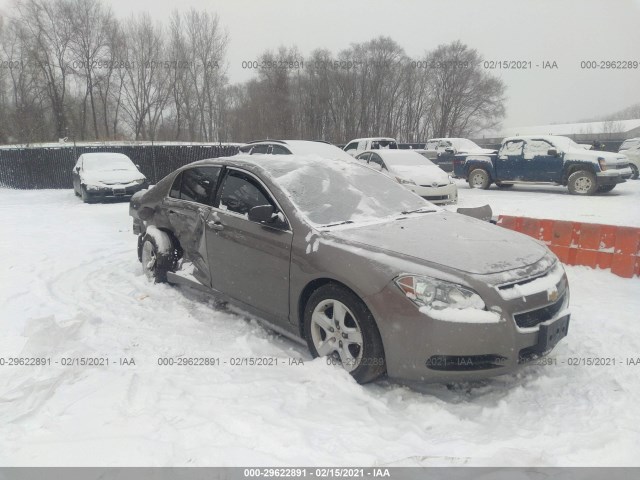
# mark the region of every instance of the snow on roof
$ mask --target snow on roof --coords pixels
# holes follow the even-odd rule
[[[314,141],[294,140],[284,140],[285,144],[290,147],[293,154],[308,155],[317,155],[323,157],[348,160],[352,160],[352,157],[336,146],[327,143]]]
[[[633,119],[631,120],[623,120],[595,122],[575,123],[548,125],[521,127],[513,127],[504,129],[499,136],[505,137],[527,135],[567,135],[590,134],[615,133],[624,133],[640,127],[640,119]]]

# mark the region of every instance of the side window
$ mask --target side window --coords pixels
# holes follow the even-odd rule
[[[203,204],[210,204],[210,200],[218,179],[220,173],[221,167],[195,167],[182,172],[182,178],[180,192],[180,199],[191,201]]]
[[[436,141],[428,141],[426,144],[425,149],[428,150],[436,150],[438,145],[438,142]]]
[[[358,155],[356,158],[364,163],[368,163],[370,155],[372,155],[369,153],[365,153]]]
[[[275,206],[260,184],[251,177],[239,171],[231,170],[225,178],[220,197],[219,205],[221,209],[237,213],[243,215],[247,215],[250,209],[256,206],[267,205]]]
[[[352,150],[356,150],[358,146],[358,142],[352,142],[346,146],[344,150],[347,151]]]
[[[179,199],[180,197],[180,193],[182,178],[182,172],[176,176],[172,185],[169,196],[172,198]]]
[[[289,150],[284,147],[280,145],[274,144],[273,146],[272,144],[272,149],[271,154],[276,155],[287,155],[292,153]]]
[[[266,154],[268,153],[269,145],[263,144],[259,145],[255,145],[251,151],[251,155],[258,154]]]
[[[527,142],[524,148],[524,159],[533,159],[534,157],[547,156],[548,149],[554,148],[551,144],[546,141],[537,139],[527,141]]]
[[[367,141],[361,141],[356,145],[358,145],[357,148],[359,150],[364,150],[366,149]]]
[[[379,170],[386,169],[386,167],[383,161],[379,155],[375,154],[371,154],[371,156],[369,160],[370,165],[375,168]]]
[[[248,144],[250,145],[245,145],[240,147],[239,150],[239,152],[244,153],[249,153],[251,150],[252,149],[252,145]]]
[[[521,155],[523,151],[523,146],[524,142],[521,140],[513,140],[505,143],[502,147],[500,153],[502,155],[508,155],[510,156]]]

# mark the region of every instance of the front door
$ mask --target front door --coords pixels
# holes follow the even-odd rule
[[[563,160],[560,153],[556,151],[556,155],[550,155],[548,150],[556,148],[544,139],[531,139],[526,142],[524,149],[524,158],[528,168],[527,176],[530,180],[540,182],[555,182],[560,183],[562,180],[563,164]]]
[[[221,166],[203,166],[187,169],[180,173],[175,179],[168,197],[164,199],[165,208],[173,233],[177,238],[184,252],[184,262],[193,264],[192,274],[202,285],[211,286],[211,280],[207,260],[205,226],[211,207],[210,207],[221,170]]]
[[[278,222],[270,225],[249,221],[248,214],[251,208],[262,205],[272,205],[278,213],[279,207],[264,185],[254,176],[242,170],[229,168],[223,180],[215,202],[216,208],[212,208],[206,223],[207,250],[213,288],[224,294],[258,310],[266,319],[275,323],[287,323],[289,314],[289,273],[291,250],[293,235],[286,221]]]

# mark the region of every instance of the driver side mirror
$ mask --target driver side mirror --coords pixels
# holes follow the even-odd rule
[[[250,209],[248,213],[248,220],[259,223],[270,223],[274,221],[277,217],[275,214],[275,208],[271,205],[259,205],[261,206],[256,206]]]
[[[77,174],[80,170],[80,167],[79,166],[75,166],[77,167],[74,167],[74,170]]]
[[[557,157],[559,154],[556,148],[550,148],[549,150],[548,148],[547,154],[548,156],[552,156]]]

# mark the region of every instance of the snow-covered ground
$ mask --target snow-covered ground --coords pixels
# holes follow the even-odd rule
[[[464,180],[456,180],[459,191],[459,207],[472,207],[490,204],[495,215],[499,214],[585,222],[640,227],[640,180],[630,180],[617,186],[609,193],[586,197],[570,195],[566,187],[559,186],[527,185],[516,185],[508,190],[501,190],[493,184],[489,190],[471,189]]]
[[[0,219],[2,223],[0,277],[0,357],[50,357],[50,366],[0,366],[0,466],[111,466],[280,465],[439,466],[443,465],[514,466],[639,465],[640,423],[640,279],[625,279],[583,267],[569,267],[573,312],[569,335],[551,353],[556,365],[530,365],[515,375],[449,389],[441,384],[412,389],[386,381],[360,387],[343,370],[312,359],[305,349],[240,316],[218,308],[213,300],[187,289],[147,283],[137,262],[127,203],[84,205],[69,191],[0,191]],[[639,224],[638,199],[639,182],[633,182],[605,197],[575,198],[554,189],[473,192],[461,186],[461,203],[468,205],[487,199],[497,213],[553,216],[574,214],[582,220],[591,212],[597,221]],[[158,366],[158,357],[218,357],[217,366]],[[233,357],[270,357],[278,360],[278,366],[230,366]],[[109,366],[62,366],[63,358],[109,358]],[[614,358],[615,366],[587,366],[588,358]],[[119,359],[135,360],[135,365],[120,365]],[[290,359],[303,359],[304,365],[289,365]],[[573,213],[561,213],[571,204]],[[639,365],[627,365],[629,357]]]

